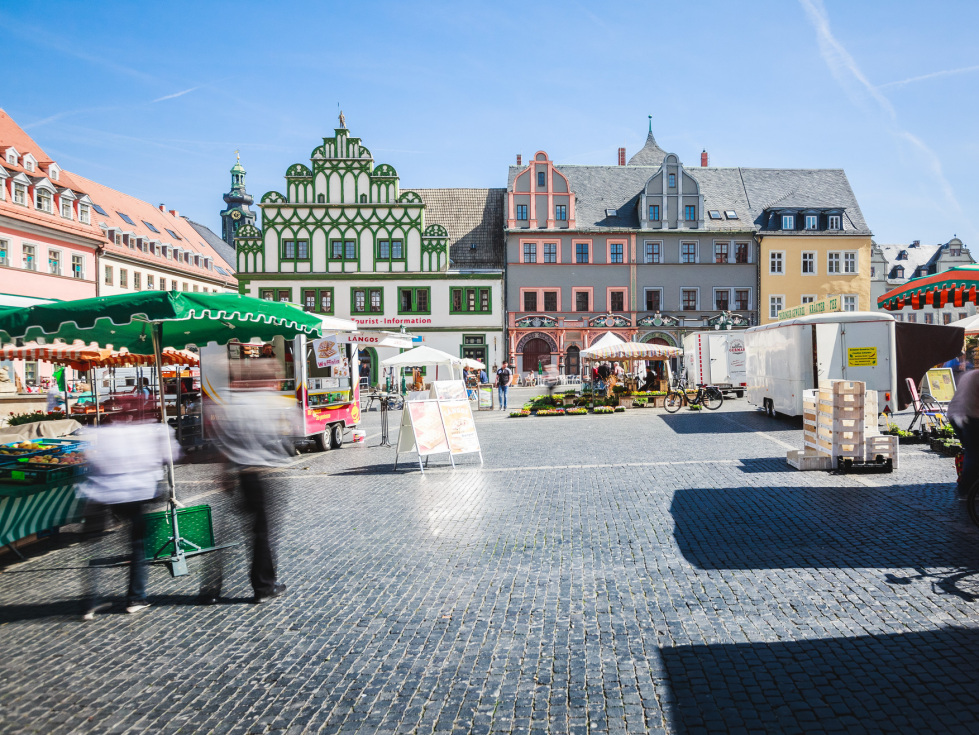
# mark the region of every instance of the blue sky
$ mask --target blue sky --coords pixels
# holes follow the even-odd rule
[[[716,166],[844,168],[878,243],[944,242],[956,234],[979,253],[977,106],[979,102],[979,3],[857,2],[807,0],[770,2],[444,3],[366,2],[243,2],[19,3],[0,6],[6,64],[0,103],[62,166],[154,203],[162,202],[217,230],[235,149],[240,149],[252,195],[283,188],[285,169],[301,160],[336,126],[337,104],[343,106],[348,126],[383,161],[398,169],[403,187],[505,186],[507,165],[542,148],[558,163],[614,163],[619,145],[630,155],[644,143],[650,113],[658,143],[694,167],[705,147]]]

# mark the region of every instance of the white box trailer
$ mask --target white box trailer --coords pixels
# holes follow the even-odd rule
[[[841,312],[797,318],[746,329],[748,403],[764,408],[769,414],[802,415],[803,390],[818,388],[819,380],[836,379],[866,382],[867,391],[875,390],[878,394],[878,410],[894,412],[897,407],[897,369],[895,319],[891,314],[871,312]]]
[[[714,385],[726,393],[734,392],[739,398],[743,396],[747,388],[746,353],[744,331],[729,331],[699,332],[686,335],[683,339],[683,361],[688,385],[707,384]]]

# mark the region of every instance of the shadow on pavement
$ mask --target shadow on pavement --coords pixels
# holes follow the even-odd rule
[[[979,642],[978,629],[946,628],[920,633],[837,638],[786,643],[762,643],[683,646],[662,651],[665,668],[675,699],[671,717],[676,733],[722,732],[840,732],[975,733],[979,702],[979,669],[974,658]]]
[[[738,469],[747,474],[783,472],[789,471],[792,469],[788,464],[785,457],[747,458],[741,459]]]
[[[691,411],[684,407],[676,414],[659,413],[662,419],[676,434],[701,434],[754,433],[760,431],[784,431],[801,430],[802,426],[801,419],[788,418],[780,419],[772,419],[757,411],[716,412],[707,410]]]
[[[952,567],[960,569],[979,569],[979,538],[969,538],[952,530],[960,527],[956,518],[921,512],[920,504],[908,503],[909,494],[937,504],[940,496],[954,491],[948,487],[919,485],[901,487],[899,496],[894,488],[753,487],[680,489],[675,492],[670,509],[675,524],[674,535],[680,551],[689,562],[704,569],[865,568],[905,568]],[[952,504],[949,511],[963,510]]]
[[[60,600],[37,604],[12,605],[0,605],[0,624],[26,620],[34,620],[46,618],[65,618],[79,619],[82,612],[82,603],[79,598]],[[197,595],[156,595],[150,594],[149,598],[151,605],[149,610],[139,616],[176,607],[199,607],[203,610],[228,605],[253,605],[252,597],[221,598],[212,605],[204,606],[199,604]],[[123,596],[114,595],[107,598],[114,606],[109,610],[99,613],[98,617],[118,615],[126,615]]]

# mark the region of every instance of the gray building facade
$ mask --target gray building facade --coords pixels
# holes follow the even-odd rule
[[[622,338],[680,346],[683,334],[706,329],[740,327],[758,323],[758,244],[740,169],[707,167],[685,168],[677,156],[660,149],[651,131],[643,148],[626,163],[621,149],[618,166],[557,165],[541,150],[527,164],[511,166],[508,175],[506,246],[507,282],[507,324],[510,357],[521,373],[536,372],[540,365],[556,364],[561,372],[575,375],[584,369],[578,354],[609,330]]]

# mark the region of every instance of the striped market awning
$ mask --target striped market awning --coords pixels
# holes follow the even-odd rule
[[[33,343],[19,347],[9,346],[0,348],[0,360],[38,360],[71,367],[80,371],[103,367],[146,366],[154,364],[154,356],[136,354],[125,351],[115,351],[81,343],[44,345]],[[198,355],[187,350],[164,349],[162,353],[163,365],[183,365],[196,366],[200,363]]]
[[[950,304],[958,308],[967,303],[979,304],[979,265],[965,265],[935,274],[915,278],[879,297],[877,301],[878,307],[886,310],[897,311],[907,307],[917,310],[928,306],[938,309]]]

